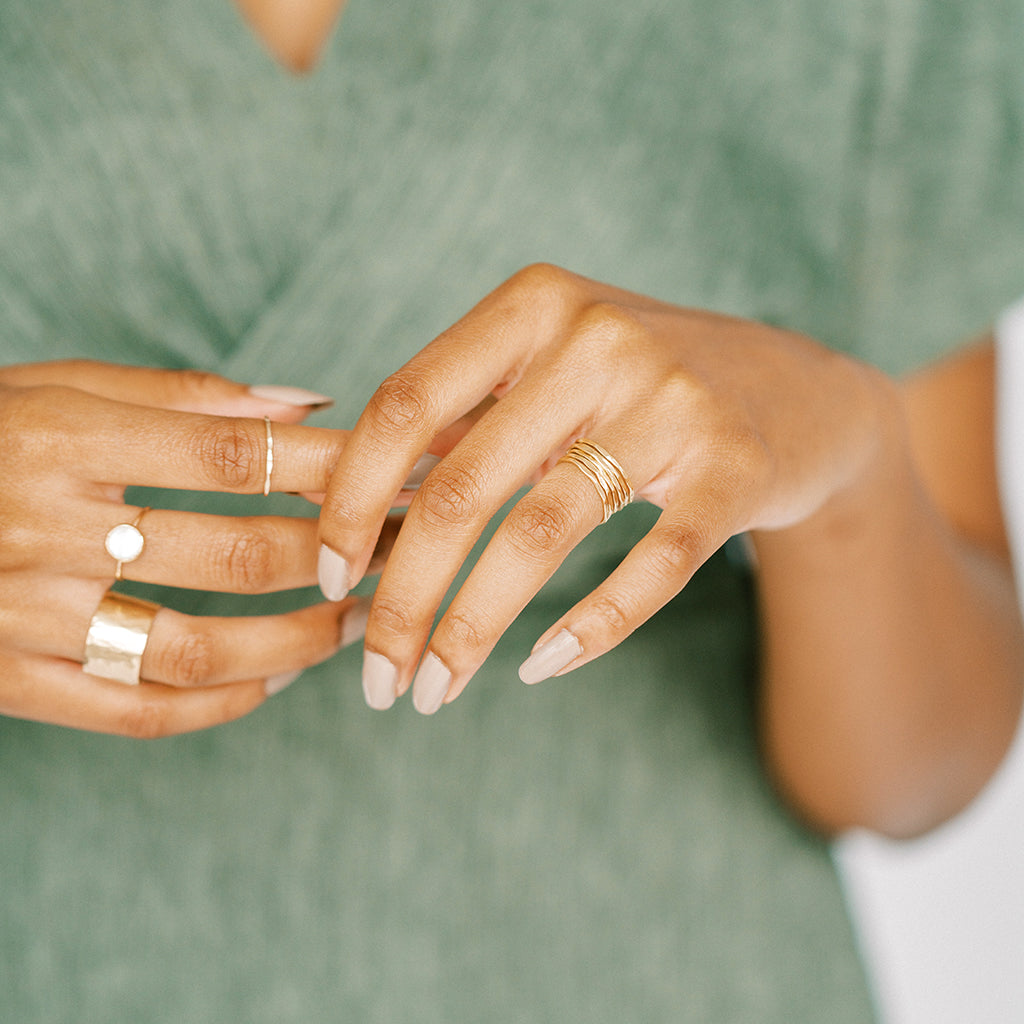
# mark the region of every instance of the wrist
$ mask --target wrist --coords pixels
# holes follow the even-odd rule
[[[914,469],[909,432],[900,389],[894,380],[875,368],[837,355],[838,375],[833,393],[844,396],[834,406],[847,422],[832,425],[847,440],[829,455],[828,484],[820,501],[811,507],[805,516],[780,528],[762,528],[751,531],[751,538],[759,558],[776,546],[786,546],[797,540],[802,547],[819,541],[832,547],[840,540],[867,534],[881,526],[893,510],[925,499]]]

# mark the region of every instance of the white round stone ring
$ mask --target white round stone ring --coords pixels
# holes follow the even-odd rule
[[[145,539],[139,527],[143,517],[151,508],[142,508],[131,523],[122,523],[115,526],[107,533],[104,544],[106,551],[116,562],[115,580],[122,580],[123,564],[133,561],[139,557],[144,549]]]

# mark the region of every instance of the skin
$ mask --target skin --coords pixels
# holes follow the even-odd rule
[[[856,483],[811,518],[785,531],[755,533],[765,641],[764,732],[767,761],[781,789],[811,822],[828,833],[862,825],[898,838],[919,835],[963,808],[991,776],[1011,742],[1020,713],[1024,661],[1020,616],[999,500],[994,457],[994,354],[990,338],[914,375],[902,388],[902,414],[882,438],[876,459]]]
[[[321,582],[334,599],[363,576],[393,494],[418,457],[445,431],[451,449],[417,492],[380,581],[367,624],[364,689],[379,708],[412,687],[414,704],[428,713],[458,697],[509,624],[578,542],[601,521],[603,507],[593,483],[558,457],[579,436],[595,439],[621,463],[638,496],[663,509],[655,526],[602,585],[567,612],[538,641],[538,647],[567,632],[578,642],[557,674],[574,670],[616,646],[684,587],[694,572],[730,535],[750,532],[757,552],[765,634],[764,736],[770,768],[781,789],[813,825],[830,832],[861,824],[896,836],[916,835],[961,809],[987,780],[1008,746],[1020,707],[1024,648],[992,468],[992,364],[990,344],[900,386],[878,372],[788,331],[660,303],[541,264],[515,275],[381,385],[356,425],[329,485],[321,514]],[[518,488],[537,481],[504,520],[435,629],[438,606],[484,526]]]

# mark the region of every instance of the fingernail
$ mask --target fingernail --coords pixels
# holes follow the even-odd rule
[[[422,484],[427,476],[440,461],[440,457],[427,453],[418,459],[402,487],[402,491],[413,491],[418,489]]]
[[[303,670],[299,670],[279,674],[266,679],[264,685],[265,695],[269,697],[279,693],[290,685],[299,678]]]
[[[352,605],[344,615],[341,626],[340,647],[344,648],[356,642],[364,636],[371,602],[367,600],[359,600],[356,604]]]
[[[334,400],[330,397],[308,390],[290,386],[258,385],[249,387],[249,393],[254,397],[294,407],[322,407],[333,404]]]
[[[394,665],[381,654],[367,650],[364,654],[362,681],[365,700],[368,706],[376,710],[387,710],[395,702],[398,673]]]
[[[327,600],[334,601],[342,600],[348,594],[350,577],[350,566],[344,558],[325,544],[321,544],[318,559],[318,581],[322,592]]]
[[[440,708],[451,685],[452,674],[442,661],[433,653],[428,651],[421,663],[413,684],[413,704],[417,711],[426,715],[433,714]]]
[[[577,637],[567,630],[563,630],[536,650],[529,657],[519,668],[519,676],[524,683],[533,684],[546,680],[564,668],[583,653],[582,645]]]

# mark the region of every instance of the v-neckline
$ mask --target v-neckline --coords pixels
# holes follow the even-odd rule
[[[345,4],[345,0],[234,0],[250,28],[276,60],[294,73],[306,73],[313,69],[333,31]]]

